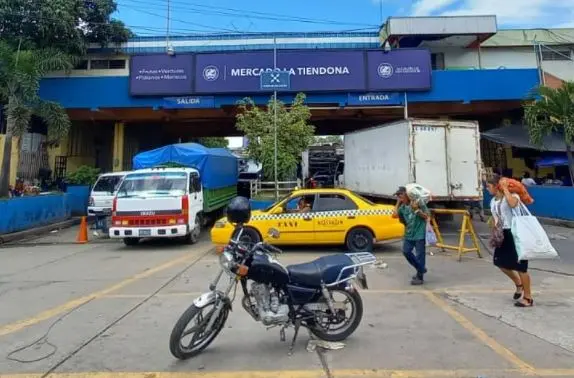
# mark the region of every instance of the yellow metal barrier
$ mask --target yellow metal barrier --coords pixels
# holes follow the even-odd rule
[[[476,252],[479,258],[482,258],[478,240],[473,224],[470,218],[470,214],[468,210],[445,209],[431,209],[433,215],[431,219],[431,224],[437,237],[437,242],[436,247],[440,248],[444,251],[446,249],[453,250],[458,252],[458,260],[461,261],[463,254],[474,252]],[[441,233],[435,218],[436,214],[462,215],[462,223],[460,231],[458,246],[445,244]],[[466,238],[467,234],[470,234],[472,245],[471,247],[466,247]]]

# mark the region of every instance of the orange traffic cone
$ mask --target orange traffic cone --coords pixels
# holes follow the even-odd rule
[[[88,242],[88,233],[86,217],[84,215],[81,219],[81,221],[80,228],[78,233],[76,242],[80,244],[84,244]]]

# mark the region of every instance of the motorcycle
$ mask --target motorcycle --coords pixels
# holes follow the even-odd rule
[[[280,327],[280,339],[285,342],[285,329],[294,326],[294,335],[288,351],[291,355],[301,326],[307,328],[314,336],[326,341],[338,342],[347,339],[359,326],[363,313],[362,299],[354,284],[367,290],[367,282],[363,267],[375,263],[376,257],[369,252],[349,253],[325,256],[307,263],[297,264],[284,267],[275,257],[282,250],[262,241],[251,246],[240,241],[244,226],[237,225],[235,236],[219,255],[220,271],[209,287],[209,291],[194,300],[192,304],[181,316],[173,328],[170,339],[170,350],[173,356],[183,361],[198,354],[212,343],[224,327],[236,295],[238,282],[243,294],[242,307],[255,320],[270,328]],[[224,275],[229,279],[224,290],[218,290],[217,286]],[[281,233],[273,228],[268,231],[271,238],[277,239]],[[335,294],[343,299],[335,299]]]

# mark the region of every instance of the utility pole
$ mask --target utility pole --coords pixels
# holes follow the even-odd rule
[[[275,200],[279,200],[278,176],[278,141],[277,118],[277,90],[274,90],[274,122],[273,120],[274,126],[274,166],[275,196]],[[274,37],[274,71],[277,71],[277,48],[276,37]]]

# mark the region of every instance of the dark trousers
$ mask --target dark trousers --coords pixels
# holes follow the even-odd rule
[[[426,271],[426,240],[406,240],[406,238],[403,242],[403,253],[409,264],[415,268],[417,272],[417,276],[422,279],[424,274]],[[413,250],[416,252],[413,255]]]
[[[103,233],[107,234],[109,230],[108,229],[108,216],[104,215],[96,215],[95,229],[97,230],[101,230]]]

